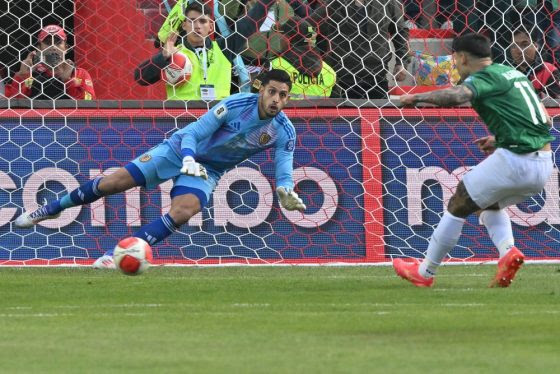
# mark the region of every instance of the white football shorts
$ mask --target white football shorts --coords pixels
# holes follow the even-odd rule
[[[464,176],[463,182],[470,197],[480,208],[484,209],[496,203],[502,208],[520,203],[530,197],[540,193],[543,189],[553,170],[552,151],[537,151],[524,154],[517,154],[499,147],[494,153],[477,165]]]

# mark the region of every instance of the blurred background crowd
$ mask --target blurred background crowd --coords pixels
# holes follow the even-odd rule
[[[492,40],[494,62],[512,65],[527,75],[541,97],[560,98],[560,15],[558,0],[212,0],[110,0],[102,2],[92,0],[34,1],[13,0],[4,3],[1,10],[0,97],[41,99],[176,100],[216,100],[237,92],[256,91],[259,86],[259,73],[271,68],[285,69],[293,79],[292,99],[386,99],[393,94],[437,88],[459,83],[450,48],[454,36],[470,32],[483,32]],[[188,81],[172,83],[164,72],[175,63],[173,56],[179,52],[190,60],[190,76]]]

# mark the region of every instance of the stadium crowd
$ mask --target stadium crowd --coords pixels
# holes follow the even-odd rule
[[[150,58],[140,62],[133,73],[137,85],[148,86],[159,82],[174,53],[183,52],[193,64],[190,82],[176,85],[166,83],[167,99],[190,100],[212,100],[224,98],[235,92],[249,92],[252,85],[258,85],[258,73],[273,68],[286,70],[292,78],[293,87],[291,94],[293,99],[339,98],[356,99],[387,99],[391,86],[414,86],[428,83],[436,86],[454,84],[450,47],[446,47],[453,36],[482,31],[493,40],[494,61],[512,65],[528,76],[541,97],[560,98],[560,13],[558,0],[348,0],[221,0],[212,7],[204,0],[178,0],[169,11],[155,39],[158,50]],[[91,100],[97,98],[94,89],[97,80],[65,55],[72,48],[62,24],[47,24],[35,31],[33,43],[19,53],[19,63],[8,64],[2,61],[0,94],[8,98],[59,99]],[[439,40],[441,56],[431,56],[429,50],[416,50],[412,40],[432,37],[442,30],[446,31],[446,37]],[[439,69],[444,60],[451,68]],[[419,72],[429,75],[429,79],[420,79]]]

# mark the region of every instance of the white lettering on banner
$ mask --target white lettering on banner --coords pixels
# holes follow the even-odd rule
[[[455,170],[451,174],[440,167],[432,166],[419,169],[407,169],[406,177],[408,212],[408,225],[419,225],[423,224],[422,215],[422,188],[426,181],[436,180],[441,185],[443,194],[443,206],[446,207],[464,173],[470,169],[467,167],[461,167]]]
[[[271,210],[273,202],[273,195],[271,186],[266,177],[257,170],[246,167],[238,167],[227,172],[221,179],[213,194],[214,208],[214,215],[215,225],[225,226],[228,222],[238,227],[247,228],[253,227],[258,225],[265,221]],[[257,206],[252,213],[246,214],[238,214],[233,211],[229,205],[227,199],[227,193],[234,182],[247,179],[255,188],[259,196],[259,201]]]
[[[298,211],[288,211],[283,208],[281,209],[288,220],[297,225],[302,227],[311,228],[318,227],[329,221],[335,213],[338,206],[338,191],[336,185],[330,176],[321,170],[313,167],[301,167],[293,171],[293,178],[295,184],[305,180],[310,180],[316,182],[323,192],[323,204],[314,214],[304,214]]]
[[[17,211],[17,208],[7,208],[3,207],[5,208],[0,208],[0,227],[10,222],[14,216]],[[8,175],[1,171],[0,172],[0,189],[5,190],[12,190],[17,188],[15,184],[12,180]]]
[[[435,180],[441,185],[443,193],[443,207],[446,207],[464,173],[468,171],[469,167],[462,167],[455,169],[451,174],[440,167],[433,166],[419,169],[407,169],[406,179],[407,191],[408,213],[408,223],[410,226],[423,224],[422,215],[422,186],[428,181]],[[509,207],[508,209],[512,222],[522,226],[532,226],[537,225],[545,221],[550,224],[560,224],[559,193],[559,171],[555,168],[544,189],[546,197],[545,198],[544,205],[538,212],[532,213],[522,211],[516,206]]]
[[[270,213],[273,200],[273,191],[267,179],[256,169],[241,167],[230,171],[221,179],[214,193],[214,224],[222,226],[229,224],[245,228],[255,227],[263,223]],[[408,222],[411,226],[423,224],[422,215],[422,187],[429,181],[435,181],[442,186],[443,196],[443,207],[447,206],[448,202],[462,177],[469,167],[460,167],[450,173],[439,167],[433,166],[419,169],[409,168],[406,173]],[[318,227],[329,221],[336,211],[338,204],[338,193],[336,185],[330,176],[317,168],[309,167],[302,167],[295,170],[293,176],[296,184],[304,180],[311,180],[318,184],[324,195],[323,205],[314,214],[303,214],[297,211],[291,212],[282,209],[286,218],[296,225],[308,228]],[[556,168],[545,186],[544,206],[537,212],[524,212],[516,206],[508,208],[512,221],[521,226],[534,226],[546,221],[550,225],[560,225],[559,172]],[[53,168],[44,168],[32,174],[23,187],[23,206],[26,211],[37,209],[36,195],[47,180],[61,183],[68,192],[80,186],[75,177],[63,169]],[[244,215],[233,212],[227,201],[227,192],[232,184],[240,180],[246,180],[251,182],[259,195],[259,204],[252,213]],[[137,226],[141,224],[140,216],[141,208],[139,188],[126,192],[126,221],[128,226]],[[80,213],[81,207],[74,207],[64,211],[59,219],[42,221],[40,225],[49,228],[59,228],[73,223]],[[105,207],[105,199],[101,199],[91,205],[91,226],[106,226]],[[171,180],[160,185],[163,215],[169,211],[171,200],[169,194],[173,185]],[[5,207],[0,209],[0,226],[9,223],[17,212],[17,208]],[[18,187],[7,174],[0,171],[0,189],[14,190]],[[202,226],[202,213],[199,213],[189,220],[189,226]],[[101,174],[99,169],[90,169],[90,178]],[[112,173],[116,169],[112,168],[105,171],[104,176]]]
[[[61,183],[67,191],[71,191],[79,187],[78,181],[70,173],[65,170],[56,168],[52,168],[48,167],[40,170],[32,174],[26,182],[23,188],[23,206],[26,211],[31,211],[37,208],[36,196],[41,186],[48,181],[55,181]],[[39,225],[49,228],[57,228],[65,226],[75,221],[79,214],[82,206],[78,206],[64,210],[59,218],[40,222]]]
[[[266,177],[258,170],[246,167],[241,167],[232,170],[225,174],[220,180],[213,195],[214,201],[214,225],[223,226],[229,223],[238,227],[249,228],[257,226],[263,223],[269,215],[272,208],[274,196],[271,186]],[[294,170],[293,176],[296,184],[305,180],[311,180],[318,184],[324,195],[323,204],[314,214],[303,214],[299,212],[290,212],[282,209],[287,219],[296,225],[307,228],[318,227],[329,221],[336,211],[338,204],[338,193],[336,185],[328,174],[314,167],[303,167]],[[36,197],[39,190],[46,181],[55,181],[61,183],[67,191],[71,191],[79,187],[77,180],[67,171],[55,168],[44,168],[32,174],[23,187],[23,205],[26,210],[33,210],[37,208]],[[245,179],[254,185],[259,196],[259,202],[256,208],[250,214],[238,214],[233,211],[227,200],[227,193],[232,184]],[[140,192],[139,187],[125,192],[126,216],[127,226],[141,226],[141,221],[140,213],[141,209]],[[58,219],[44,221],[39,224],[48,228],[59,228],[73,223],[80,213],[81,206],[66,209]],[[106,218],[105,197],[91,204],[90,209],[91,225],[98,227],[106,225]],[[173,184],[171,180],[160,185],[162,209],[162,214],[169,213],[171,202],[170,194]],[[0,221],[3,224],[10,222],[16,212],[17,208],[1,208]],[[0,184],[0,188],[9,189],[16,189],[16,184],[5,174],[0,172],[0,176],[5,176]],[[91,169],[89,175],[91,179],[99,175],[108,175],[114,172],[118,168],[110,168],[103,172],[98,169]],[[202,226],[202,212],[189,219],[189,226]]]

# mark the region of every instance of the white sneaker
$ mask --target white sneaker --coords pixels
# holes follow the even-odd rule
[[[18,228],[29,228],[44,220],[58,218],[60,215],[60,213],[53,215],[49,215],[45,207],[43,206],[34,211],[30,213],[26,212],[22,213],[14,222],[14,225]]]
[[[440,27],[440,29],[453,30],[453,22],[448,20],[447,19]]]
[[[116,269],[112,256],[104,254],[104,255],[100,257],[93,263],[92,267],[95,269]]]
[[[409,29],[416,29],[418,28],[414,21],[413,21],[409,19],[405,21],[405,27],[407,27]]]

